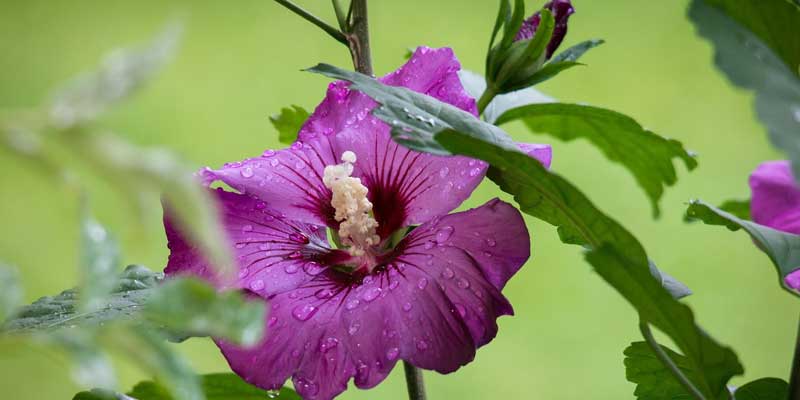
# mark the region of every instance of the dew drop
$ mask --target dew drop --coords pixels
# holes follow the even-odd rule
[[[264,289],[265,285],[264,281],[259,279],[254,281],[250,283],[250,289],[254,291],[259,291],[263,289]]]
[[[429,241],[425,243],[424,247],[427,251],[428,250],[432,249],[435,245],[435,243],[431,241]]]
[[[481,172],[481,168],[474,168],[469,171],[469,175],[472,177],[474,177],[480,174]]]
[[[333,297],[333,292],[332,290],[327,288],[323,288],[323,289],[318,290],[315,294],[316,297],[320,299],[327,299],[331,297]]]
[[[442,179],[443,178],[447,176],[449,172],[449,168],[445,166],[439,171],[439,175]]]
[[[316,307],[310,304],[306,304],[299,306],[295,307],[292,312],[293,317],[300,321],[306,321],[312,317],[315,313],[317,309]]]
[[[320,352],[326,352],[338,346],[339,341],[337,338],[333,337],[329,337],[322,340],[319,347]]]
[[[348,329],[348,333],[351,335],[352,335],[356,334],[359,330],[361,326],[361,324],[357,322],[353,322],[349,327]]]
[[[386,358],[390,361],[393,361],[397,359],[399,355],[399,349],[395,347],[393,347],[388,350],[386,354]]]
[[[238,276],[240,278],[245,278],[249,273],[249,269],[247,268],[243,268],[239,271]]]
[[[254,173],[251,167],[244,167],[246,168],[242,168],[240,171],[241,176],[245,178],[250,178],[254,176]]]
[[[270,157],[275,155],[276,154],[275,150],[269,149],[268,149],[264,151],[262,155],[265,157]]]
[[[470,284],[469,281],[463,278],[459,278],[457,281],[458,288],[465,289],[469,288]]]
[[[417,286],[420,290],[424,290],[428,283],[428,281],[426,278],[422,278],[418,281]]]
[[[423,340],[419,340],[416,344],[416,348],[420,351],[424,351],[428,348],[428,344],[427,342]]]
[[[288,235],[289,239],[296,243],[307,244],[309,243],[309,238],[301,233],[293,232]]]
[[[497,243],[496,242],[495,240],[491,238],[487,238],[485,241],[486,245],[490,247],[495,247]]]
[[[245,247],[246,245],[246,243],[240,242],[241,243],[237,243],[235,246],[236,249],[241,249]]]
[[[412,304],[408,302],[406,302],[402,307],[403,310],[407,312],[409,312],[412,308]]]
[[[304,265],[304,271],[308,274],[314,276],[315,276],[321,273],[324,269],[325,268],[318,263],[313,261],[310,261]]]
[[[466,316],[467,312],[466,308],[462,305],[458,303],[456,303],[454,304],[457,311],[462,318]]]
[[[276,158],[275,158],[270,161],[270,165],[273,167],[277,167],[280,163],[280,161]]]
[[[249,232],[253,230],[253,226],[248,224],[249,225],[246,225],[242,226],[242,231],[245,232]]]
[[[396,289],[399,285],[399,281],[397,280],[393,280],[389,285],[389,289],[392,290]]]
[[[442,228],[436,233],[436,242],[440,244],[446,242],[452,235],[455,229],[451,226],[446,226]]]
[[[375,299],[379,297],[382,291],[381,288],[377,287],[373,287],[369,289],[362,295],[362,299],[367,302],[371,302],[375,300]]]
[[[288,256],[289,259],[297,259],[302,258],[302,253],[299,251],[295,251],[291,253]]]
[[[266,394],[269,399],[276,399],[280,394],[280,390],[275,389],[271,389],[266,391]]]
[[[352,310],[356,308],[360,303],[361,302],[357,299],[349,299],[345,304],[346,309],[348,310]]]
[[[454,277],[454,272],[451,268],[447,267],[442,271],[442,276],[448,279],[450,279]]]
[[[275,316],[268,318],[268,327],[272,327],[276,325],[277,323],[277,317],[273,317]]]
[[[319,390],[317,385],[313,381],[303,378],[296,378],[295,388],[300,395],[304,398],[313,398],[317,394]]]
[[[299,269],[299,265],[295,263],[288,263],[284,268],[285,272],[289,274],[293,274],[297,272]]]

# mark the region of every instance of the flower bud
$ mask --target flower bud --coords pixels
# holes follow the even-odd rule
[[[567,30],[569,16],[575,12],[570,0],[554,0],[545,4],[543,8],[548,9],[553,15],[555,22],[553,33],[547,47],[546,59],[550,59],[565,37]],[[529,18],[523,22],[515,38],[515,41],[525,40],[533,38],[541,19],[539,10]]]

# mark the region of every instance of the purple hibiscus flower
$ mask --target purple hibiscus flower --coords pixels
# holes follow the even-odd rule
[[[500,290],[529,258],[529,235],[519,211],[497,198],[471,210],[447,215],[469,196],[485,175],[486,163],[463,157],[442,157],[412,151],[393,142],[389,127],[369,113],[377,104],[362,93],[350,91],[344,81],[330,84],[326,97],[302,128],[297,141],[288,149],[264,152],[262,156],[200,172],[206,183],[221,181],[240,193],[217,190],[226,232],[238,262],[238,279],[224,283],[207,268],[207,262],[166,216],[165,225],[171,252],[165,273],[198,275],[215,282],[220,289],[244,289],[269,301],[270,311],[265,338],[254,348],[241,348],[220,340],[216,341],[233,370],[247,381],[264,389],[279,389],[290,376],[299,394],[306,399],[330,399],[345,390],[351,377],[358,388],[372,388],[383,380],[399,359],[418,367],[448,373],[473,360],[477,348],[490,342],[497,333],[496,318],[514,312]],[[450,49],[419,48],[403,67],[380,79],[384,84],[404,86],[476,114],[475,101],[466,94],[456,74],[461,67]],[[549,166],[552,151],[546,145],[520,145],[523,150]],[[342,246],[332,246],[326,237],[329,228]]]
[[[749,184],[752,192],[751,207],[751,217],[754,222],[785,232],[800,235],[800,190],[794,178],[789,161],[769,161],[759,165],[749,178]],[[785,277],[785,281],[788,286],[796,290],[800,290],[800,269],[792,272]]]
[[[547,48],[546,59],[550,59],[563,40],[567,32],[568,20],[570,16],[575,12],[570,0],[553,0],[542,6],[552,12],[555,22],[553,33]],[[540,11],[536,11],[531,17],[524,21],[520,29],[515,38],[516,41],[530,39],[533,37],[541,21]]]

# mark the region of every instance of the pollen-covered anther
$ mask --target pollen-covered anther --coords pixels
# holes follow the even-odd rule
[[[356,155],[351,151],[345,151],[340,158],[344,161],[340,164],[326,166],[324,170],[323,184],[333,192],[331,203],[335,210],[335,219],[340,222],[338,234],[342,244],[347,245],[351,256],[364,256],[367,249],[379,243],[380,239],[376,232],[379,223],[370,215],[373,205],[367,198],[368,190],[361,182],[360,178],[352,177],[353,165],[356,161]]]

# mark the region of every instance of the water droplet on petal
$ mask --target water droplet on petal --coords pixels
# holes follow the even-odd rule
[[[449,168],[445,166],[439,171],[439,175],[442,179],[443,178],[447,176],[449,172]]]
[[[424,351],[428,348],[428,344],[427,342],[423,340],[419,340],[416,344],[416,348],[420,351]]]
[[[333,292],[332,290],[327,288],[323,288],[323,289],[318,290],[315,294],[316,297],[320,299],[326,299],[332,297],[333,297]]]
[[[457,311],[462,318],[466,316],[467,312],[466,308],[462,305],[458,303],[453,304],[455,305]]]
[[[242,226],[242,231],[244,232],[248,232],[253,230],[253,226],[248,224],[249,225],[246,225]]]
[[[386,357],[389,361],[393,361],[397,359],[399,355],[399,349],[397,348],[391,348],[386,352]]]
[[[357,299],[349,299],[345,304],[346,309],[351,310],[355,309],[360,303],[361,302]]]
[[[361,326],[361,324],[357,322],[353,322],[348,329],[348,333],[351,335],[353,335],[357,333]]]
[[[304,269],[305,272],[310,275],[315,276],[321,273],[325,268],[317,262],[312,261],[305,264]]]
[[[326,352],[338,346],[339,340],[334,337],[329,337],[322,340],[319,347],[320,352]]]
[[[290,264],[286,264],[284,268],[285,272],[289,274],[293,274],[297,272],[299,269],[299,265],[295,263],[288,263]]]
[[[392,290],[396,289],[399,285],[399,281],[397,280],[393,280],[389,285],[389,289]]]
[[[451,226],[446,226],[442,228],[436,233],[436,242],[440,244],[441,244],[447,241],[452,235],[455,229]]]
[[[295,388],[300,395],[304,398],[313,398],[317,394],[319,390],[317,385],[312,381],[307,379],[301,378],[297,378],[295,384]]]
[[[264,289],[265,285],[264,281],[259,279],[254,281],[250,283],[250,289],[254,291],[259,291],[263,289]]]
[[[291,253],[288,256],[289,259],[297,259],[302,258],[302,253],[299,251],[295,251]]]
[[[474,168],[469,171],[469,175],[472,177],[474,177],[480,174],[481,172],[481,168]]]
[[[296,243],[307,244],[309,243],[309,238],[306,236],[302,234],[295,232],[288,234],[289,239]]]
[[[268,327],[272,327],[276,325],[277,323],[277,317],[276,317],[273,316],[268,319]]]
[[[428,283],[428,281],[426,278],[422,278],[418,281],[417,286],[420,290],[424,290]]]
[[[496,242],[495,240],[491,238],[487,238],[485,241],[487,245],[487,246],[491,247],[495,247],[497,243]]]
[[[377,297],[379,297],[382,291],[381,288],[377,287],[373,287],[369,289],[362,295],[363,300],[367,301],[365,302],[370,302],[374,301]]]
[[[407,312],[411,310],[412,308],[412,304],[408,302],[402,306],[402,309]]]
[[[263,154],[264,157],[270,157],[275,155],[276,153],[275,151],[271,149],[268,149],[264,151]]]
[[[244,278],[249,274],[249,270],[248,268],[244,268],[239,271],[238,276],[240,278]]]
[[[301,305],[294,308],[292,312],[293,317],[300,321],[306,321],[312,317],[315,313],[317,309],[316,307],[310,304],[304,304],[306,305]]]
[[[459,278],[457,281],[457,284],[459,288],[463,289],[467,289],[470,285],[469,281],[463,278]]]
[[[424,246],[425,249],[428,250],[432,249],[435,245],[434,242],[430,241],[427,241]]]
[[[442,271],[442,276],[448,279],[450,279],[454,277],[454,272],[451,268],[447,267]]]
[[[247,166],[249,167],[242,168],[240,171],[241,176],[245,178],[251,178],[254,174],[254,173],[251,167]]]

